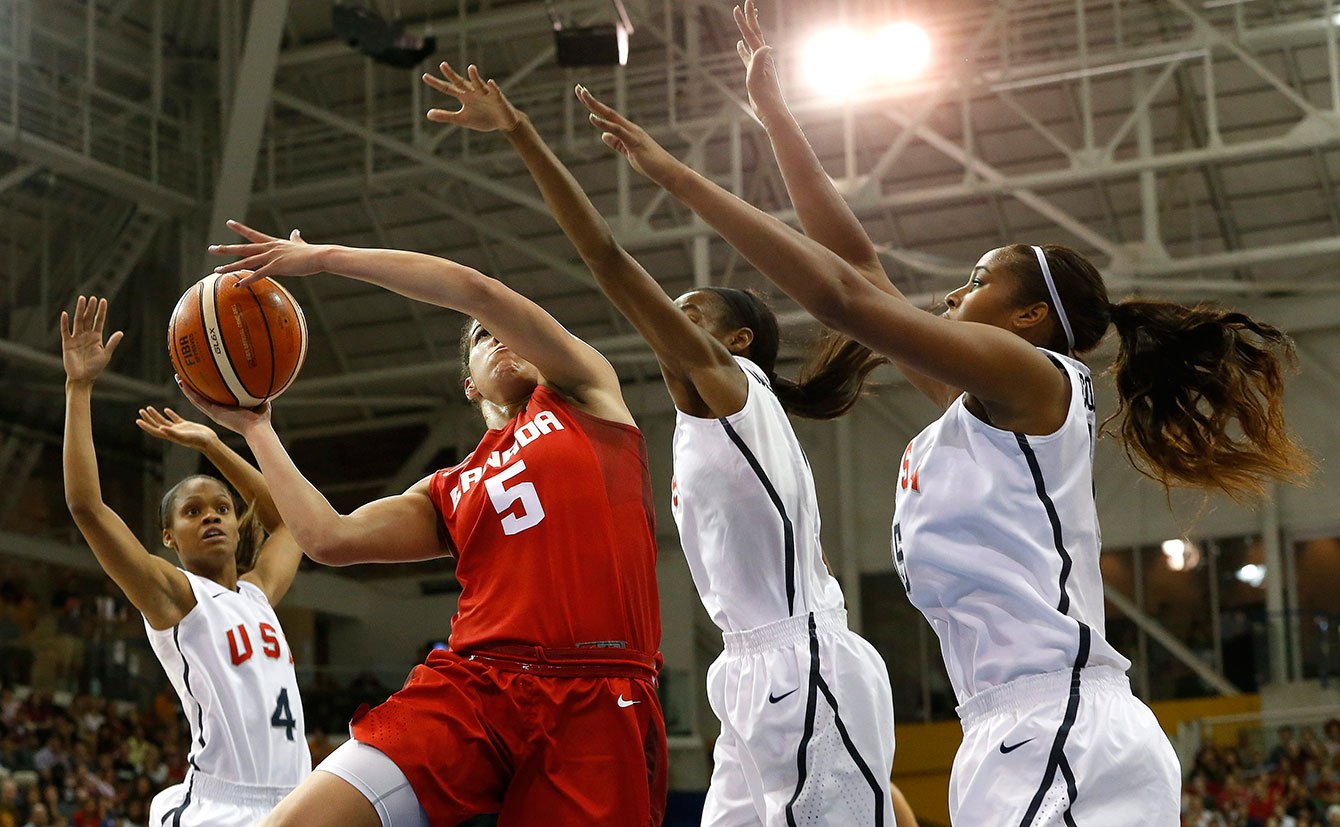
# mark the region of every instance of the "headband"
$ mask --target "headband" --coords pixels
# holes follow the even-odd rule
[[[1065,334],[1069,350],[1073,352],[1075,345],[1074,336],[1064,308],[1061,301],[1045,255],[1041,247],[1034,245],[1030,247],[1035,253],[1038,261],[1056,313]]]

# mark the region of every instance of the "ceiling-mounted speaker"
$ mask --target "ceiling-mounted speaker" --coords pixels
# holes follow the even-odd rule
[[[370,8],[342,3],[332,6],[332,27],[336,36],[343,40],[352,48],[380,63],[401,68],[412,68],[434,52],[436,47],[436,39],[432,37],[420,37],[405,33],[403,24],[387,20]]]
[[[557,65],[564,67],[622,66],[627,64],[628,52],[628,31],[621,22],[588,26],[554,28]]]

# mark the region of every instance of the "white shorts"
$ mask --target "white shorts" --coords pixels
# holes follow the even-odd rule
[[[161,790],[150,802],[149,823],[153,827],[251,827],[263,820],[278,803],[292,790],[288,787],[268,787],[233,783],[191,770],[185,782]]]
[[[1131,694],[1125,673],[1110,667],[1093,667],[1024,677],[979,693],[959,707],[965,738],[956,756],[950,780],[950,814],[952,825],[1000,825],[1004,827],[1048,827],[1079,824],[1085,827],[1176,827],[1179,823],[1181,771],[1174,749],[1149,708]],[[1076,676],[1079,684],[1077,693],[1071,690]]]
[[[894,825],[890,788],[894,741],[892,694],[886,666],[871,644],[847,629],[845,609],[832,609],[787,619],[745,632],[724,634],[726,649],[709,670],[707,684],[709,701],[722,726],[714,751],[714,766],[701,823],[705,827],[802,824],[849,827]]]
[[[374,747],[351,739],[340,746],[316,767],[314,771],[327,772],[344,780],[359,790],[371,803],[379,816],[383,827],[429,827],[429,821],[405,775],[391,759]]]

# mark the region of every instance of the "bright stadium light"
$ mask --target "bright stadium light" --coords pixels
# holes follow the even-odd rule
[[[1250,586],[1259,588],[1262,584],[1266,576],[1266,566],[1259,564],[1247,564],[1238,569],[1235,575],[1237,580]]]
[[[842,29],[832,29],[814,36],[805,47],[803,60],[804,70],[809,81],[813,86],[836,97],[848,97],[864,89],[874,78],[873,50],[869,39],[852,30]]]
[[[895,81],[906,80],[919,76],[929,64],[931,53],[931,42],[929,36],[921,27],[909,22],[899,22],[887,26],[878,33],[875,39],[877,70],[882,78]]]
[[[921,74],[930,63],[931,40],[923,29],[913,23],[901,22],[888,25],[872,35],[853,28],[835,28],[820,33],[811,38],[803,52],[804,71],[811,85],[834,97],[845,98],[853,96],[878,82],[894,82],[908,80]]]
[[[1174,571],[1181,571],[1194,569],[1200,561],[1200,553],[1198,548],[1191,542],[1182,538],[1175,538],[1164,541],[1161,545],[1162,551],[1166,558],[1169,568]]]

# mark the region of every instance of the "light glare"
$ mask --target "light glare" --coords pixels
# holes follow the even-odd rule
[[[929,35],[920,27],[910,22],[899,22],[887,26],[878,33],[875,42],[877,53],[877,67],[881,78],[895,81],[906,80],[916,77],[925,70],[930,61],[931,45]]]
[[[1262,584],[1266,576],[1266,566],[1259,564],[1248,564],[1243,566],[1236,572],[1235,576],[1237,580],[1250,586],[1259,588]]]
[[[874,68],[872,45],[868,39],[853,31],[835,28],[812,37],[804,52],[804,65],[806,75],[812,85],[828,94],[842,98],[851,96],[865,88],[871,82]]]

